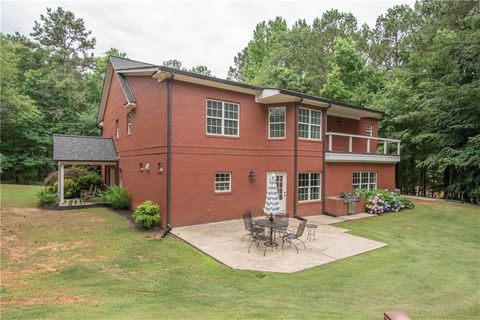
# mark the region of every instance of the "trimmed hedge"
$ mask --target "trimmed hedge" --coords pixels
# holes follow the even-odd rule
[[[133,214],[133,217],[136,223],[140,224],[144,229],[148,229],[152,228],[158,224],[160,220],[159,207],[158,205],[149,200],[142,203],[138,206]]]

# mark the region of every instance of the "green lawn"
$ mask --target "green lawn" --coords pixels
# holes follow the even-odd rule
[[[42,186],[21,185],[11,184],[0,184],[1,202],[2,207],[31,207],[35,206],[37,202],[36,200],[35,193],[42,189]]]
[[[415,319],[478,319],[480,315],[480,207],[442,202],[418,202],[414,210],[340,224],[354,234],[387,243],[387,247],[294,274],[279,274],[232,270],[220,264],[172,236],[164,240],[150,239],[146,233],[135,230],[128,220],[104,208],[67,211],[43,211],[35,209],[3,209],[2,220],[2,290],[1,319],[109,319],[313,319],[381,319],[384,310],[405,310]]]

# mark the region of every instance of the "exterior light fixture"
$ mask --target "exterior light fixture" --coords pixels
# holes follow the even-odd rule
[[[145,171],[149,172],[150,170],[150,165],[151,164],[147,163],[144,168]]]
[[[143,172],[144,170],[144,168],[143,163],[139,163],[139,172]]]
[[[255,180],[256,176],[256,174],[252,169],[249,174],[250,181],[251,180]]]
[[[158,163],[157,166],[157,172],[158,174],[162,174],[163,172],[163,165],[162,163]]]

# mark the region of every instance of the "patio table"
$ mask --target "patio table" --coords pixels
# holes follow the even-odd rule
[[[257,220],[256,219],[255,224],[261,227],[268,228],[270,228],[269,237],[269,241],[265,242],[264,245],[268,247],[277,247],[278,245],[275,240],[274,242],[273,235],[273,230],[277,228],[283,228],[288,226],[288,222],[284,221],[271,221],[268,219],[260,219],[262,220]]]

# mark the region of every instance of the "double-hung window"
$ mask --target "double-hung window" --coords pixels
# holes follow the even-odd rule
[[[214,185],[215,193],[221,193],[230,192],[231,190],[231,173],[229,172],[217,172],[219,173],[215,173],[215,178]]]
[[[286,112],[286,107],[269,107],[269,139],[280,139],[285,138]]]
[[[353,175],[353,190],[360,189],[362,189],[373,190],[377,188],[377,172],[354,172]]]
[[[322,115],[321,111],[311,109],[303,108],[299,108],[298,121],[298,127],[299,133],[298,131],[299,138],[306,139],[317,140],[321,140],[321,129]]]
[[[366,126],[366,136],[367,136],[371,137],[373,133],[373,130],[372,125],[368,124]]]
[[[235,136],[239,136],[239,104],[221,101],[207,99],[206,127],[207,134],[212,135]]]
[[[321,174],[317,172],[315,173],[310,173],[302,172],[304,173],[299,173],[298,178],[298,200],[301,201],[319,200],[321,193]]]
[[[115,135],[116,139],[119,139],[120,135],[120,132],[119,119],[117,119],[115,125]]]
[[[128,136],[131,135],[132,127],[132,117],[131,113],[128,113],[127,116],[127,134]]]

